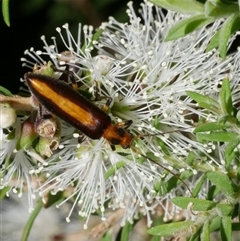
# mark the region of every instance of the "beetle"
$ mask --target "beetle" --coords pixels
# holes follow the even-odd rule
[[[64,82],[49,76],[30,72],[25,74],[25,78],[29,88],[32,93],[45,108],[74,127],[81,131],[84,134],[92,139],[99,139],[103,137],[108,140],[111,146],[119,145],[123,148],[127,148],[131,147],[134,138],[127,128],[132,124],[132,120],[127,121],[115,124],[112,124],[110,116],[94,104],[81,94],[73,89],[68,84]],[[107,103],[110,104],[111,100],[110,98]]]
[[[63,81],[49,76],[36,73],[28,72],[25,76],[26,81],[31,92],[44,107],[49,111],[79,130],[84,134],[92,139],[99,139],[103,136],[109,142],[113,150],[114,150],[115,145],[119,145],[123,148],[132,148],[133,151],[148,159],[152,162],[166,170],[182,182],[186,186],[190,193],[192,193],[188,186],[183,179],[169,169],[143,154],[138,152],[132,145],[134,139],[144,137],[141,135],[134,136],[127,128],[132,124],[132,120],[128,120],[120,123],[113,124],[109,115],[73,88]],[[111,103],[111,99],[108,99],[106,106]]]

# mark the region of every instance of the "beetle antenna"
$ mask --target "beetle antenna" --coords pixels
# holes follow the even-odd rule
[[[158,162],[141,153],[138,151],[133,147],[130,148],[136,153],[140,155],[149,160],[155,164],[159,166],[171,174],[184,184],[184,185],[187,189],[191,195],[192,197],[193,195],[193,194],[186,182],[178,175]]]
[[[179,131],[182,132],[186,132],[190,130],[189,128],[185,129],[176,129],[169,131],[168,131],[161,133],[144,134],[140,134],[136,135],[136,138],[140,138],[140,139],[144,137],[155,136],[161,135],[162,136],[166,134],[169,134],[174,133]]]

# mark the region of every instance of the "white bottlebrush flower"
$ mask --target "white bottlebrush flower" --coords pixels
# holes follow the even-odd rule
[[[3,134],[3,129],[0,129],[2,136],[6,139],[1,141],[0,152],[0,164],[1,168],[0,173],[0,189],[7,188],[7,195],[10,195],[10,193],[13,193],[19,197],[21,197],[23,193],[27,191],[29,195],[28,194],[29,211],[32,211],[34,209],[33,200],[35,197],[34,190],[39,187],[39,181],[37,175],[41,168],[36,162],[42,162],[42,166],[47,163],[34,151],[22,149],[16,149],[19,148],[18,143],[21,133],[21,127],[19,119],[15,125],[14,132],[7,135]]]
[[[196,109],[191,100],[186,94],[187,89],[205,94],[217,95],[219,91],[218,85],[226,72],[230,71],[231,57],[221,62],[216,51],[205,52],[208,42],[221,24],[218,20],[208,28],[204,28],[174,42],[164,42],[168,29],[181,19],[181,15],[169,12],[165,17],[160,9],[146,1],[142,4],[141,13],[141,18],[137,17],[130,2],[128,12],[130,23],[122,24],[111,18],[109,22],[102,25],[103,33],[96,40],[91,27],[83,27],[85,43],[81,44],[81,28],[77,41],[73,39],[67,24],[62,27],[66,32],[68,41],[63,40],[61,29],[57,28],[66,48],[63,52],[59,52],[55,39],[53,45],[48,45],[43,36],[44,50],[38,51],[31,50],[25,52],[33,61],[22,59],[26,66],[32,66],[36,63],[43,64],[47,56],[57,68],[64,69],[68,66],[73,70],[76,80],[82,84],[79,89],[82,93],[90,92],[95,104],[101,107],[106,103],[106,97],[111,97],[113,101],[110,105],[109,114],[113,123],[130,120],[134,123],[128,128],[135,137],[132,148],[126,149],[116,146],[115,152],[111,148],[108,141],[102,138],[98,140],[85,139],[81,144],[77,143],[77,135],[73,127],[63,124],[62,139],[58,151],[45,160],[50,164],[41,171],[47,177],[40,189],[40,196],[49,191],[53,193],[65,190],[68,194],[66,200],[75,197],[74,206],[79,205],[79,214],[86,218],[86,225],[91,214],[99,209],[104,219],[106,209],[124,208],[125,213],[121,222],[130,221],[140,212],[148,216],[148,226],[152,223],[150,215],[158,205],[163,205],[165,219],[172,217],[172,210],[178,210],[169,205],[169,197],[173,197],[178,194],[186,195],[186,187],[181,185],[168,195],[164,190],[164,184],[169,178],[167,171],[147,159],[146,155],[150,154],[168,169],[196,174],[195,168],[186,163],[186,159],[190,151],[195,154],[195,160],[205,164],[204,168],[211,169],[213,165],[217,166],[222,165],[209,154],[211,148],[195,141],[192,131],[194,126],[193,114],[207,119],[208,114],[203,111]],[[91,52],[95,47],[100,53],[96,57]],[[100,98],[95,98],[95,88]],[[190,189],[194,184],[189,181]],[[138,134],[144,138],[138,138]]]

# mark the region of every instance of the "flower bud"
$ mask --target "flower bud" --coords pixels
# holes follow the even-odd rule
[[[0,128],[7,128],[11,126],[15,123],[17,117],[16,114],[15,110],[12,108],[11,107],[8,103],[1,103],[0,106]]]
[[[24,148],[29,148],[32,144],[34,140],[38,137],[38,135],[35,130],[34,123],[32,116],[30,116],[22,123],[21,128],[21,135],[19,139],[17,144],[17,148],[18,150]]]
[[[47,138],[41,137],[40,137],[38,145],[38,149],[41,156],[43,156],[50,157],[53,153],[53,151],[57,149],[59,145],[60,139],[60,137]]]

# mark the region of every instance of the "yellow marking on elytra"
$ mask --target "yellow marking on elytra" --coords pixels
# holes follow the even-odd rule
[[[36,91],[40,94],[40,95],[48,97],[47,96],[51,97],[51,102],[54,102],[62,111],[67,113],[73,118],[77,120],[81,120],[82,125],[95,125],[95,123],[91,115],[80,106],[69,100],[69,98],[65,98],[62,95],[60,99],[59,96],[60,94],[55,91],[45,83],[42,82],[37,79],[32,79],[31,84]]]

